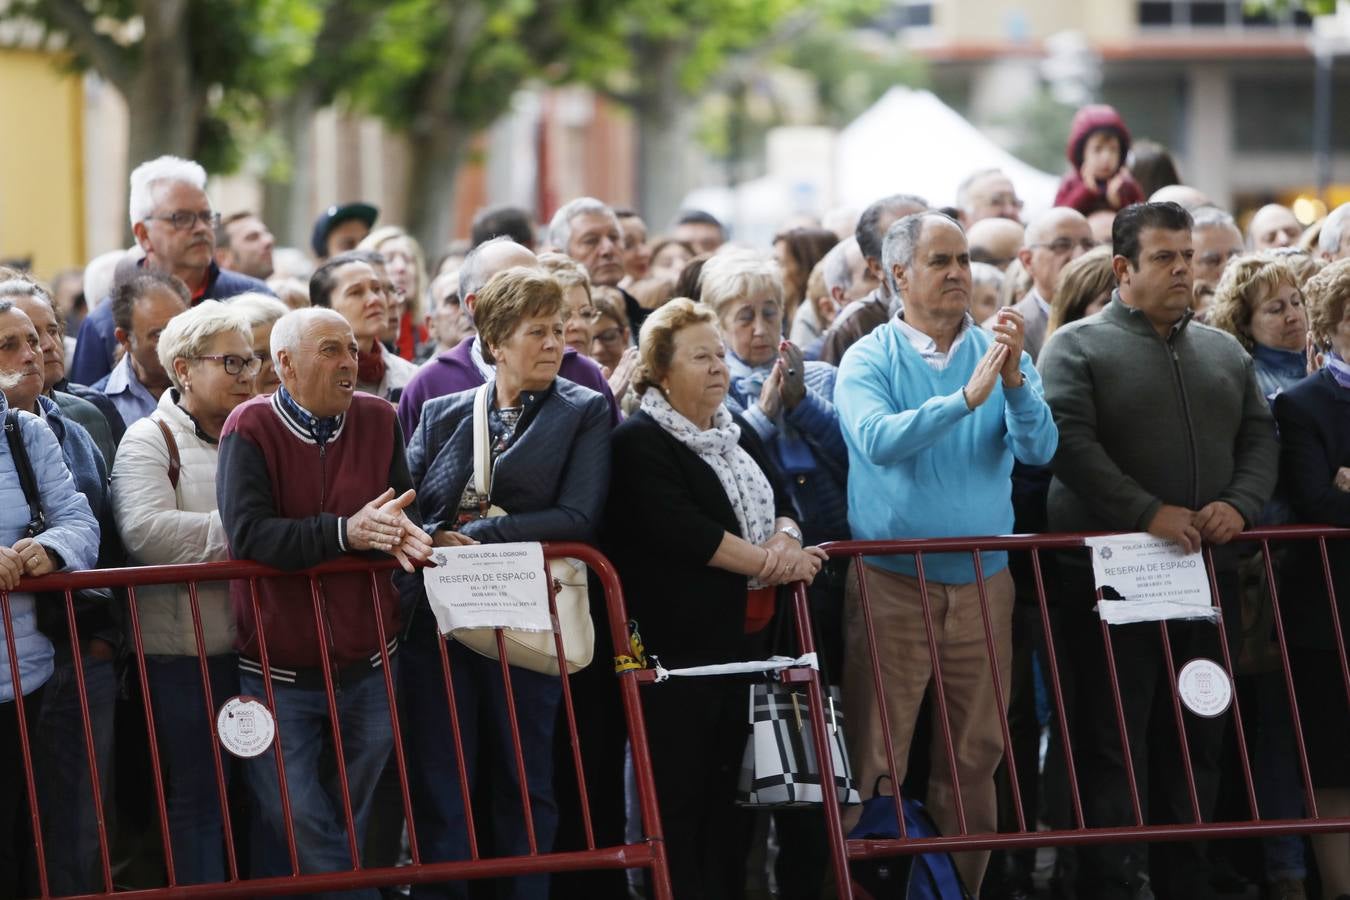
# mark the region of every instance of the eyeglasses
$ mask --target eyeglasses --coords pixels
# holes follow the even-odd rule
[[[156,220],[170,223],[173,229],[180,231],[187,229],[198,222],[214,229],[220,225],[220,214],[212,211],[193,212],[186,210],[178,210],[168,215],[152,215],[146,220]]]
[[[1036,248],[1041,247],[1049,249],[1053,254],[1060,255],[1071,252],[1075,246],[1079,246],[1085,251],[1089,251],[1098,246],[1097,242],[1090,238],[1084,238],[1077,241],[1067,238],[1060,238],[1048,244],[1044,243],[1032,244],[1031,247]]]
[[[614,327],[594,334],[594,339],[605,344],[613,344],[622,341],[622,329],[618,327]]]
[[[260,370],[263,361],[255,356],[247,358],[235,355],[202,355],[189,358],[193,360],[208,361],[216,361],[222,363],[225,371],[228,375],[235,376],[245,373],[250,377],[256,376]]]

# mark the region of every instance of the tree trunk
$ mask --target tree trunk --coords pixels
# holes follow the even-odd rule
[[[302,85],[291,95],[275,104],[268,125],[280,139],[289,157],[279,171],[269,173],[263,184],[263,219],[274,234],[279,245],[308,249],[312,218],[318,211],[311,208],[314,182],[312,121],[320,105],[315,89]]]
[[[165,153],[191,158],[195,151],[199,121],[205,108],[205,92],[195,81],[189,54],[191,44],[187,29],[187,0],[159,0],[140,3],[145,30],[140,55],[140,65],[129,81],[126,99],[129,109],[128,168],[132,168]]]
[[[683,47],[673,43],[659,43],[640,47],[634,57],[645,61],[641,67],[639,88],[632,109],[638,128],[638,204],[644,218],[655,232],[664,231],[674,218],[689,187],[687,156],[690,137],[688,101],[679,85],[679,70],[684,58]]]
[[[453,122],[439,121],[425,125],[420,131],[409,134],[410,160],[406,195],[407,227],[420,243],[429,258],[436,257],[453,236],[456,179],[472,135]]]

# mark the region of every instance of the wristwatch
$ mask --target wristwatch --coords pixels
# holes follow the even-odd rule
[[[790,525],[786,525],[779,528],[777,533],[783,533],[796,540],[799,544],[803,544],[803,537],[801,532],[797,527]]]

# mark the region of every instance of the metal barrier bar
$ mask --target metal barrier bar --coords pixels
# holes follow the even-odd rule
[[[863,570],[864,564],[862,554],[856,554],[852,556],[853,573],[858,580],[859,593],[866,633],[869,659],[872,669],[875,696],[879,699],[885,696],[883,683],[881,679],[878,649],[867,581]],[[905,821],[901,806],[901,781],[898,776],[888,710],[884,703],[878,702],[877,706],[889,776],[892,787],[893,804],[903,837],[907,836]],[[868,785],[864,788],[870,791],[872,786]]]
[[[969,834],[962,816],[958,834],[918,839],[904,834],[904,822],[898,799],[895,803],[901,838],[886,840],[846,839],[836,791],[825,791],[823,805],[837,896],[846,899],[855,896],[846,866],[852,861],[936,851],[952,852],[1151,841],[1185,841],[1350,831],[1350,818],[1320,818],[1313,803],[1306,744],[1302,735],[1270,541],[1317,541],[1346,693],[1350,698],[1350,667],[1338,612],[1327,541],[1350,538],[1350,529],[1286,526],[1248,530],[1234,539],[1234,543],[1258,543],[1265,554],[1265,579],[1270,589],[1284,678],[1294,718],[1299,765],[1308,794],[1309,818],[1296,820],[1260,818],[1233,657],[1225,632],[1212,548],[1205,547],[1204,556],[1212,603],[1219,611],[1219,656],[1234,689],[1230,709],[1238,742],[1244,787],[1253,819],[1242,821],[1207,822],[1193,766],[1188,721],[1176,683],[1178,667],[1168,623],[1158,623],[1162,664],[1169,675],[1168,697],[1158,695],[1155,702],[1171,701],[1192,821],[1175,824],[1149,824],[1143,814],[1140,786],[1136,778],[1110,625],[1100,623],[1104,657],[1135,823],[1126,825],[1089,826],[1085,815],[1071,725],[1061,681],[1061,660],[1057,649],[1040,555],[1041,551],[1083,549],[1086,535],[1023,535],[868,542],[850,541],[823,545],[830,557],[849,557],[853,562],[872,672],[887,759],[893,779],[897,765],[882,697],[885,689],[877,657],[878,650],[863,560],[869,556],[913,555],[917,564],[930,656],[937,663],[927,581],[923,574],[922,557],[931,553],[971,553],[975,563],[990,668],[1000,709],[1000,726],[1017,815],[1017,832]],[[990,550],[1030,552],[1054,708],[1064,749],[1075,828],[1038,831],[1020,803],[1020,785],[1012,749],[997,649],[979,552]],[[814,650],[803,587],[799,586],[793,600],[800,652]],[[814,701],[808,711],[824,780],[825,764],[830,752],[823,710]],[[945,731],[949,726],[939,666],[934,666],[931,689],[937,701],[936,717]],[[819,673],[803,671],[791,679],[819,690]]]
[[[1043,574],[1038,550],[1031,549],[1033,572],[1051,679],[1051,685],[1069,781],[1071,803],[1073,808],[1074,820],[1079,828],[1086,827],[1073,752],[1073,744],[1070,736],[1056,647],[1051,624]]]
[[[1221,618],[1220,645],[1224,662],[1224,670],[1234,687],[1232,705],[1239,757],[1242,767],[1249,808],[1256,817],[1261,818],[1256,794],[1255,783],[1246,742],[1246,732],[1241,707],[1240,692],[1236,690],[1237,674],[1230,647],[1223,630]],[[1274,615],[1279,622],[1279,607],[1275,602],[1277,590],[1267,542],[1263,541],[1264,567],[1271,593]],[[1220,596],[1214,571],[1213,548],[1206,545],[1204,549],[1209,585],[1212,597],[1217,601]]]
[[[84,754],[90,771],[99,836],[103,891],[80,896],[103,897],[113,894],[109,833],[104,817],[89,700],[84,681],[72,592],[87,587],[126,587],[129,625],[154,783],[154,803],[167,886],[117,892],[128,897],[239,897],[593,870],[641,868],[651,872],[652,900],[671,900],[658,806],[634,672],[617,676],[632,751],[644,837],[640,844],[597,846],[563,638],[559,632],[556,587],[549,577],[549,608],[559,660],[563,710],[580,797],[586,850],[552,852],[537,841],[521,733],[501,631],[497,635],[516,767],[529,843],[527,854],[483,859],[477,846],[472,797],[446,639],[437,640],[469,843],[469,859],[428,860],[418,840],[404,731],[398,715],[398,699],[379,583],[396,564],[346,558],[303,573],[283,573],[250,563],[217,563],[69,573],[22,581],[15,592],[64,590],[83,725]],[[323,685],[321,707],[325,705],[340,796],[333,799],[352,864],[342,871],[303,872],[291,789],[287,782],[283,744],[288,732],[278,723],[272,747],[290,874],[245,879],[232,830],[229,779],[215,724],[217,705],[224,700],[213,691],[198,585],[205,582],[245,581],[249,588],[242,614],[253,618],[266,705],[275,712],[277,701],[258,580],[307,578]],[[214,759],[201,773],[212,786],[222,816],[224,880],[205,884],[183,884],[185,863],[175,866],[175,837],[168,820],[170,790],[160,744],[145,644],[142,639],[138,587],[187,584],[185,604],[191,611],[195,659]],[[343,740],[338,664],[328,625],[324,579],[332,575],[363,574],[375,628],[392,740],[391,758],[399,780],[400,802],[412,865],[363,867],[357,813]],[[19,732],[42,897],[50,895],[29,732],[24,719],[18,656],[12,629],[5,628]],[[576,544],[545,545],[545,556],[578,558],[589,566],[605,591],[612,632],[624,633],[625,609],[617,576],[611,564],[593,548]],[[0,591],[0,613],[10,622],[10,592]],[[592,664],[609,665],[602,653]]]
[[[80,647],[72,592],[68,590],[64,594],[66,605],[67,625],[71,639],[72,661],[76,678],[86,759],[89,766],[91,791],[99,844],[99,861],[106,892],[112,892],[113,888],[110,852],[102,794],[101,776],[98,770],[91,717],[83,664],[83,655]],[[45,870],[45,866],[40,866],[40,870]]]
[[[1020,786],[1007,712],[1008,704],[991,619],[980,551],[972,551],[972,556],[990,669],[994,684],[1000,727],[1004,745],[1005,760],[1008,767],[1011,795],[1014,805],[1019,831],[1027,831],[1026,817],[1021,800]]]
[[[410,856],[413,864],[420,864],[420,855],[412,809],[410,789],[395,687],[391,675],[392,671],[388,649],[388,638],[378,604],[378,577],[372,569],[369,579],[371,594],[371,609],[375,619],[377,640],[380,648],[381,669],[385,676],[386,695],[393,737],[393,750],[399,781],[402,807],[407,829]]]
[[[922,553],[915,553],[916,574],[919,584],[926,636],[932,668],[932,683],[937,706],[937,713],[951,777],[957,827],[961,835],[969,834],[961,791],[959,773],[951,733],[949,710],[946,701],[944,683],[932,618],[932,612]],[[884,705],[884,692],[877,696],[879,707]],[[892,785],[898,798],[901,792],[901,784]]]
[[[10,667],[11,683],[16,711],[16,721],[19,739],[21,756],[24,764],[25,786],[30,821],[34,838],[41,892],[45,895],[48,890],[40,812],[38,807],[36,787],[32,759],[31,737],[27,726],[25,705],[18,654],[13,632],[10,600],[8,592],[0,592],[0,615],[5,623],[6,647]]]
[[[157,810],[159,817],[162,844],[169,886],[173,886],[177,883],[165,792],[163,771],[154,719],[148,672],[140,624],[137,599],[134,586],[128,585],[128,608],[139,680],[139,686],[144,712]]]
[[[197,649],[200,675],[202,682],[205,720],[211,739],[211,755],[222,819],[222,828],[225,841],[227,868],[229,880],[237,880],[239,876],[223,761],[220,755],[219,739],[216,724],[216,713],[217,707],[213,693],[201,619],[197,586],[196,582],[188,582],[190,608],[193,619],[195,645]]]
[[[283,825],[289,859],[293,875],[299,876],[300,868],[289,788],[285,771],[282,736],[279,728],[272,742],[272,748],[278,781],[283,817]],[[266,703],[269,710],[276,710],[275,696],[261,615],[257,578],[252,576],[249,580],[250,588],[250,604],[258,642],[259,656]]]

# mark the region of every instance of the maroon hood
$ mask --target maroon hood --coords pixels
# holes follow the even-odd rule
[[[1081,169],[1083,162],[1083,151],[1086,140],[1091,133],[1098,130],[1109,129],[1117,134],[1121,142],[1120,162],[1124,165],[1130,148],[1131,136],[1123,120],[1113,106],[1098,104],[1081,107],[1073,117],[1066,153],[1067,158],[1075,170]]]

